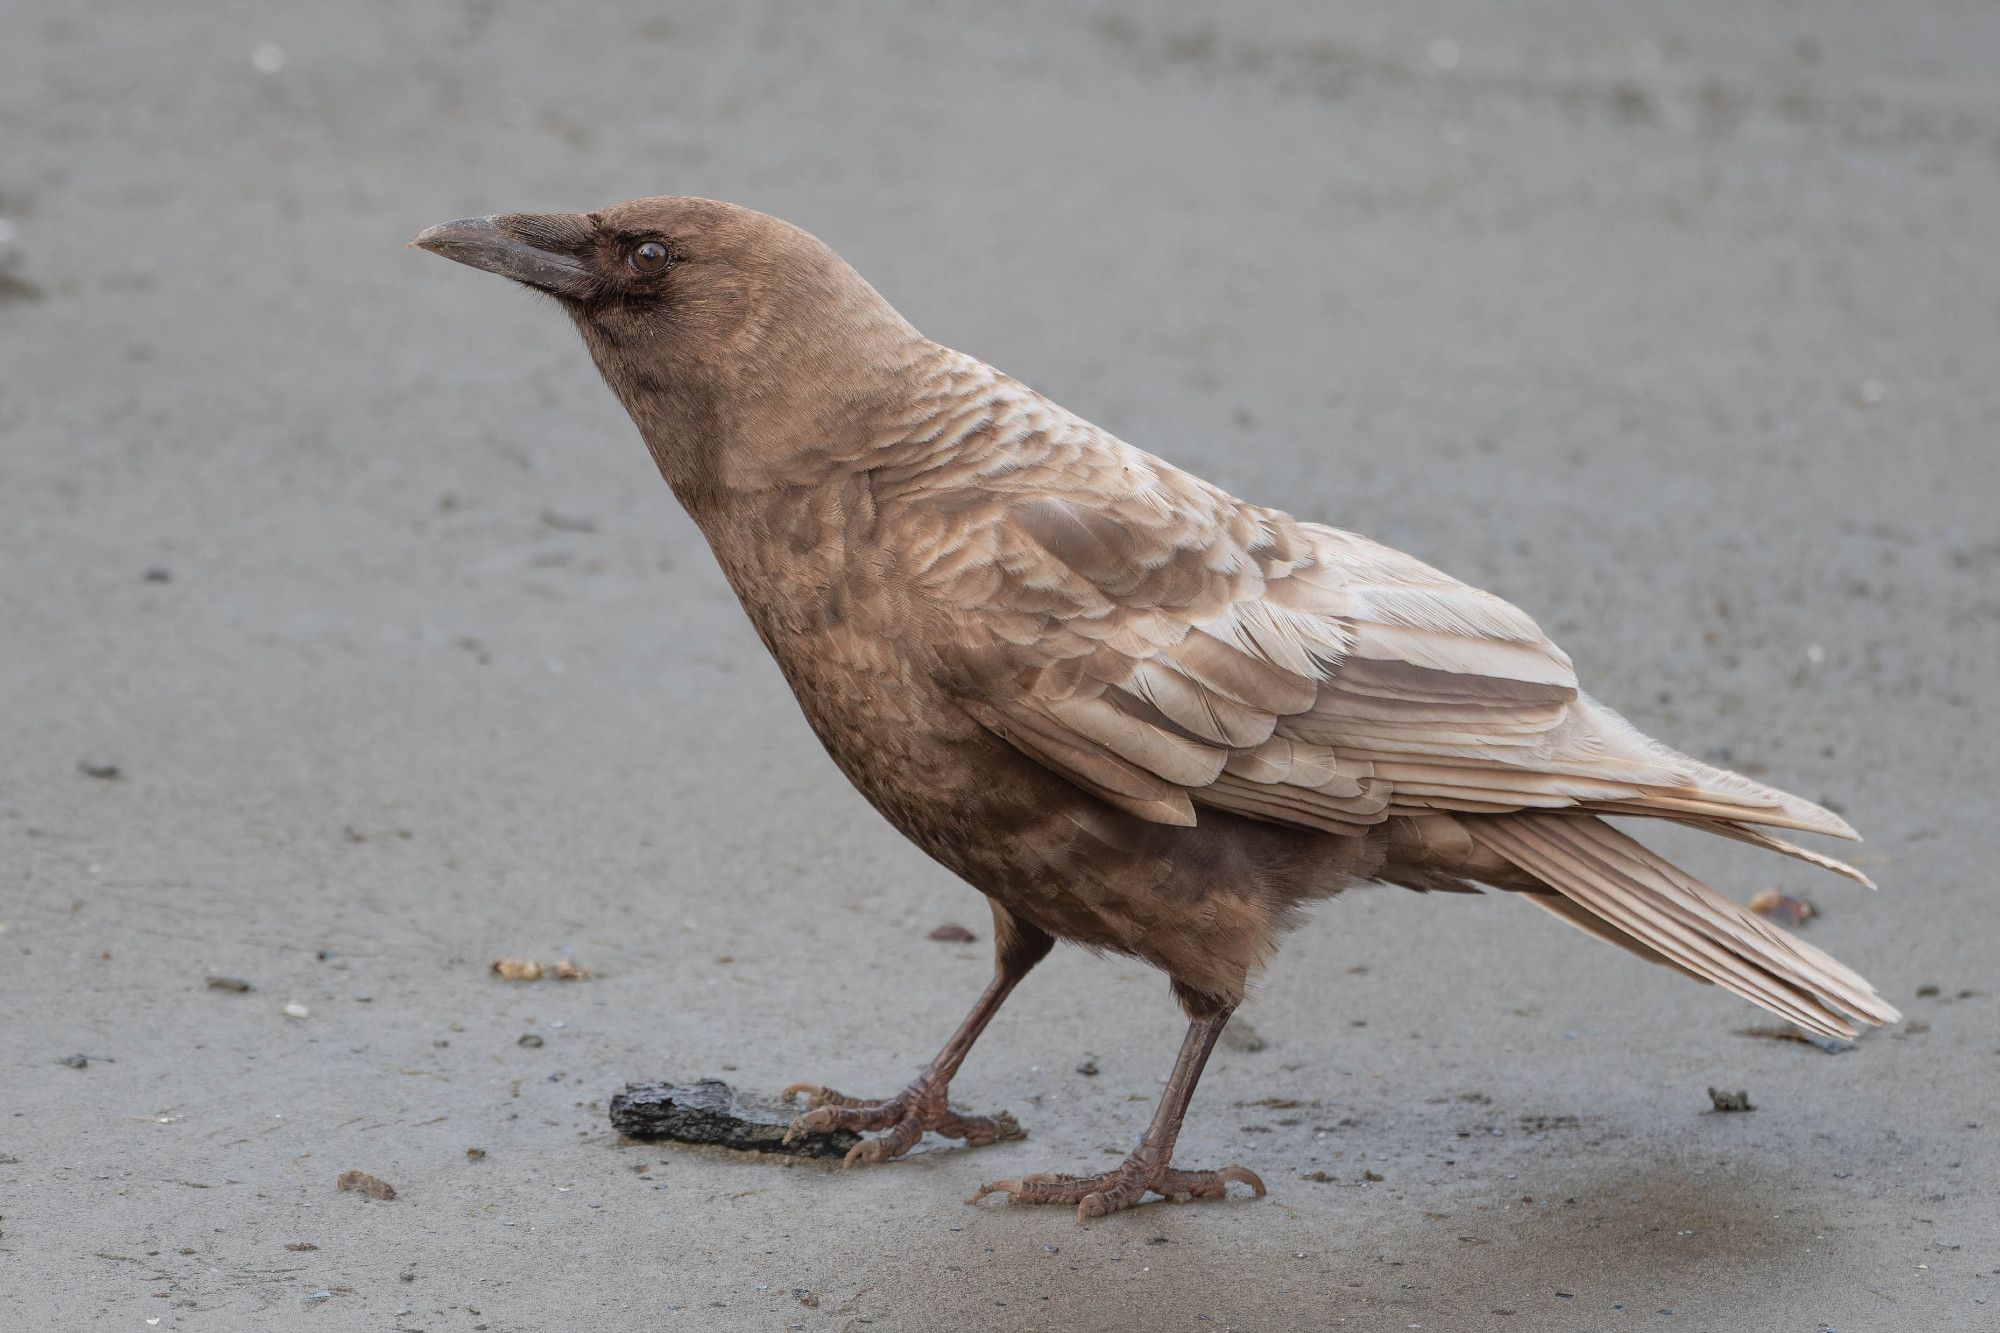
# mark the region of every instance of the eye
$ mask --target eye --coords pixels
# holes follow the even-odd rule
[[[633,247],[626,256],[628,266],[635,272],[643,276],[656,275],[666,270],[672,263],[672,255],[666,246],[658,241],[645,241]]]

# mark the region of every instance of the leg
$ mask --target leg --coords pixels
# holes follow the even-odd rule
[[[1172,1072],[1149,1125],[1136,1149],[1117,1170],[1082,1177],[1042,1173],[1017,1180],[1003,1180],[984,1184],[969,1203],[995,1192],[1005,1192],[1009,1202],[1076,1204],[1078,1222],[1132,1207],[1153,1191],[1175,1202],[1224,1198],[1229,1180],[1244,1184],[1261,1198],[1265,1186],[1254,1173],[1236,1164],[1217,1170],[1180,1170],[1171,1166],[1173,1149],[1188,1105],[1208,1056],[1233,1011],[1232,1006],[1192,1020]]]
[[[882,1101],[863,1101],[811,1083],[795,1083],[784,1090],[785,1100],[804,1092],[810,1108],[793,1122],[791,1133],[839,1129],[888,1131],[856,1145],[846,1157],[846,1166],[876,1163],[905,1155],[928,1129],[975,1147],[1024,1136],[1016,1120],[1005,1112],[993,1117],[963,1115],[949,1108],[947,1087],[971,1048],[1013,988],[1053,947],[1052,937],[1014,916],[997,903],[990,903],[995,926],[995,974],[955,1034],[917,1079],[897,1095]]]

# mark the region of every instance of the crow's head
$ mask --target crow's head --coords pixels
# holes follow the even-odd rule
[[[600,369],[667,468],[666,454],[745,435],[746,414],[797,425],[826,424],[826,415],[872,380],[883,350],[918,336],[884,300],[830,248],[796,226],[744,207],[697,197],[652,197],[589,213],[507,214],[446,222],[420,233],[410,244],[518,282],[556,298],[577,323]]]

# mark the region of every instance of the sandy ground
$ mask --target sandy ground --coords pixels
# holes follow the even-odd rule
[[[1995,893],[2000,423],[2000,10],[1974,3],[1410,5],[963,6],[152,5],[9,0],[0,57],[0,735],[0,1324],[10,1329],[779,1329],[1931,1330],[2000,1328],[2000,893]],[[1007,1009],[957,1084],[965,1105],[1020,1113],[1028,1141],[850,1173],[618,1143],[602,1106],[627,1078],[716,1074],[767,1092],[797,1077],[886,1093],[932,1052],[986,977],[986,948],[928,942],[940,921],[987,927],[979,900],[902,843],[837,777],[564,320],[506,285],[400,248],[420,226],[472,212],[588,206],[668,190],[726,196],[789,216],[832,241],[923,327],[1236,491],[1384,538],[1523,603],[1572,650],[1594,690],[1659,735],[1847,810],[1881,896],[1736,848],[1671,842],[1741,894],[1775,883],[1820,902],[1807,936],[1868,973],[1912,1020],[1841,1055],[1735,1034],[1765,1017],[1506,902],[1363,891],[1318,911],[1245,1013],[1267,1044],[1214,1061],[1183,1142],[1184,1161],[1250,1161],[1273,1186],[1266,1201],[1145,1209],[1080,1229],[1064,1213],[963,1204],[983,1178],[1112,1162],[1140,1130],[1180,1029],[1159,976],[1061,950]],[[486,971],[499,955],[574,956],[594,980],[509,986]],[[393,1181],[394,1203],[335,1192],[350,1167]],[[1755,1114],[1709,1114],[1708,1086],[1748,1089]]]

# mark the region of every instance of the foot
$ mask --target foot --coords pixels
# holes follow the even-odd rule
[[[1224,1198],[1230,1180],[1247,1186],[1257,1198],[1266,1193],[1262,1179],[1246,1168],[1236,1164],[1217,1170],[1184,1170],[1166,1166],[1154,1166],[1130,1157],[1118,1169],[1092,1176],[1075,1176],[1040,1173],[1017,1180],[1001,1180],[982,1185],[969,1204],[993,1193],[1004,1193],[1010,1203],[1076,1205],[1078,1223],[1136,1206],[1151,1191],[1175,1203]]]
[[[960,1114],[949,1107],[946,1081],[922,1076],[903,1091],[884,1101],[855,1099],[816,1084],[796,1083],[786,1088],[780,1097],[788,1102],[795,1094],[805,1094],[808,1109],[792,1122],[785,1139],[808,1132],[887,1130],[879,1136],[856,1144],[847,1154],[843,1166],[874,1164],[900,1157],[910,1151],[928,1129],[975,1147],[1026,1136],[1017,1121],[1005,1111],[991,1117]]]

